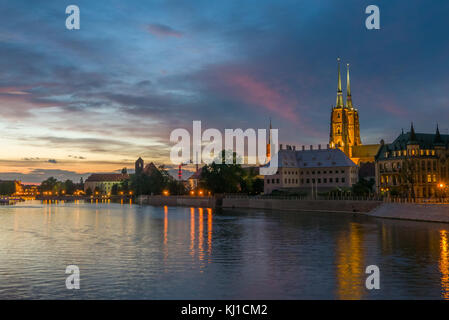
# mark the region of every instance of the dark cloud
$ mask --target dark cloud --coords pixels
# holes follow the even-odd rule
[[[169,26],[163,24],[159,24],[155,23],[153,24],[149,24],[147,27],[148,32],[158,37],[181,37],[184,35],[180,32],[175,30]]]
[[[89,173],[84,173],[82,174],[67,170],[63,170],[53,169],[50,170],[46,169],[35,169],[28,173],[6,172],[0,172],[0,180],[19,180],[23,182],[35,183],[39,183],[46,179],[50,177],[54,177],[60,180],[65,180],[69,179],[75,181],[79,181],[82,176],[84,180],[91,174]]]

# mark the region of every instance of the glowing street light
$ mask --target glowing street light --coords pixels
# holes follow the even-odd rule
[[[166,190],[163,191],[164,196],[168,196],[169,194],[170,193]]]

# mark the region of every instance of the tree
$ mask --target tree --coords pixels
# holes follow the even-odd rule
[[[127,168],[126,167],[121,170],[121,174],[127,174]]]
[[[50,191],[52,192],[57,191],[57,187],[58,181],[53,177],[49,177],[49,178],[43,181],[40,186],[41,191]]]
[[[260,178],[256,178],[253,183],[253,193],[256,194],[260,194],[264,192],[264,180]]]
[[[67,179],[64,183],[64,189],[66,194],[71,195],[73,194],[76,189],[76,185],[72,182],[74,181]]]
[[[363,178],[361,178],[357,183],[352,186],[352,193],[357,196],[367,195],[371,193],[373,189],[374,183],[375,183],[373,179],[367,180]]]
[[[15,193],[15,182],[13,181],[0,181],[0,195],[10,196],[11,195]]]
[[[92,190],[89,186],[89,189],[88,187],[85,194],[87,195],[85,196],[91,196],[92,194]]]
[[[237,156],[235,152],[233,152],[222,150],[220,159],[216,159],[216,161],[209,165],[204,166],[202,170],[200,183],[200,187],[204,188],[214,193],[236,193],[242,190],[243,179],[244,173],[241,165],[237,164]],[[247,188],[250,186],[246,185],[244,186]]]
[[[417,159],[404,159],[401,167],[399,171],[399,175],[402,182],[401,186],[403,186],[408,197],[411,197],[414,201],[416,198],[414,188],[417,178],[417,174],[419,167],[419,163]]]
[[[119,184],[113,184],[111,188],[111,195],[118,195],[119,193]]]

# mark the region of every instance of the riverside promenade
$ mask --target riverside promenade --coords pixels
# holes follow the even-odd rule
[[[365,215],[381,218],[396,219],[420,221],[449,223],[449,203],[424,204],[408,203],[382,203],[382,204]]]
[[[237,196],[198,197],[186,196],[153,196],[143,195],[138,197],[137,203],[158,206],[182,206],[212,208],[235,209],[251,209],[306,212],[329,212],[357,214],[380,218],[449,223],[449,203],[434,203],[430,204],[422,203],[394,203],[377,199],[307,199],[305,198],[301,199]]]
[[[137,203],[158,206],[184,206],[231,209],[257,209],[270,210],[293,211],[322,212],[366,213],[379,206],[382,202],[377,200],[339,200],[335,199],[319,200],[313,200],[294,198],[271,198],[240,196],[229,196],[203,197],[181,196],[153,196],[143,195],[138,197]]]

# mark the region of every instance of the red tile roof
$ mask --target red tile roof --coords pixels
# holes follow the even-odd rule
[[[127,174],[91,174],[86,181],[87,182],[102,182],[117,181],[121,181],[129,178],[129,175]]]

